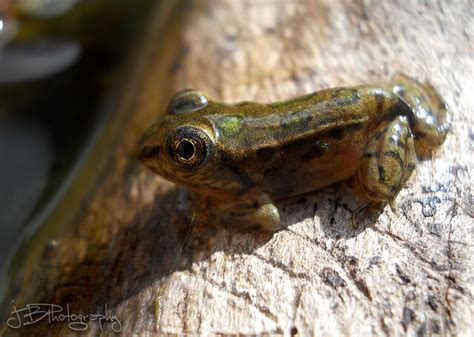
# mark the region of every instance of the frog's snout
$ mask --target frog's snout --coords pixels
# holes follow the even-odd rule
[[[159,160],[159,156],[161,151],[161,146],[156,144],[140,144],[138,151],[138,158],[143,165],[152,171],[158,173],[160,164],[158,164]]]
[[[161,143],[157,134],[156,129],[156,125],[154,125],[148,129],[143,136],[138,146],[138,158],[146,167],[151,168],[158,158],[160,154],[161,150]]]
[[[160,152],[160,148],[162,148],[158,145],[144,145],[140,144],[138,153],[138,157],[140,161],[146,165],[147,162],[156,158],[157,158]]]

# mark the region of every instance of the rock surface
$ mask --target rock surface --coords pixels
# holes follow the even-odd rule
[[[448,335],[473,336],[473,256],[474,78],[474,8],[469,0],[441,1],[309,0],[305,1],[233,0],[204,0],[188,3],[168,13],[162,8],[157,16],[123,101],[107,132],[115,137],[102,152],[103,172],[73,218],[55,236],[55,242],[38,246],[37,259],[26,264],[22,286],[14,299],[17,306],[39,301],[69,306],[75,313],[97,313],[106,310],[121,320],[121,333],[145,336],[156,334],[267,334],[337,336],[363,336],[380,335],[401,336]],[[396,200],[401,213],[397,218],[387,206],[383,212],[362,218],[357,229],[351,227],[351,211],[360,204],[346,184],[334,185],[311,194],[279,202],[285,229],[271,236],[229,232],[223,228],[200,236],[194,233],[181,251],[188,223],[180,215],[189,205],[185,191],[145,170],[136,160],[136,145],[145,127],[158,118],[173,91],[190,87],[208,92],[213,98],[228,102],[251,100],[266,102],[286,99],[328,87],[388,81],[399,70],[421,80],[427,79],[440,91],[450,107],[454,123],[445,143],[432,160],[419,163],[415,174]],[[3,328],[4,335],[60,335],[72,332],[67,324],[41,324],[17,330]],[[102,330],[92,321],[84,335],[97,336],[114,331],[109,323]]]

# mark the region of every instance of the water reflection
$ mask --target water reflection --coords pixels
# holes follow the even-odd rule
[[[30,231],[37,215],[53,208],[66,184],[70,180],[75,168],[87,145],[91,143],[92,136],[107,117],[104,101],[119,89],[119,70],[142,29],[153,0],[143,0],[118,2],[114,0],[91,0],[85,1],[63,0],[0,0],[0,158],[1,162],[0,169],[0,299],[5,287],[5,271],[8,264],[8,259],[26,231]]]
[[[56,16],[65,13],[73,7],[80,0],[15,0],[15,4],[20,11],[28,15],[47,18]]]
[[[25,121],[0,121],[0,155],[2,159],[2,165],[0,165],[0,227],[1,231],[0,242],[0,274],[6,273],[7,257],[14,242],[20,237],[21,231],[19,224],[25,223],[36,204],[46,186],[53,159],[53,147],[48,130],[36,123]],[[0,289],[0,294],[4,290]]]
[[[64,70],[72,65],[78,60],[81,49],[78,42],[70,40],[41,39],[17,44],[12,44],[0,49],[0,84],[31,80],[41,78],[55,74]]]

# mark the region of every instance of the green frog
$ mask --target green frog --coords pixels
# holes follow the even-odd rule
[[[313,191],[336,182],[351,179],[357,196],[365,203],[363,207],[389,205],[396,211],[395,198],[415,169],[417,158],[425,158],[445,140],[450,124],[445,103],[433,87],[428,83],[422,84],[404,74],[397,74],[389,85],[365,85],[327,89],[286,101],[269,104],[246,102],[227,104],[214,101],[206,94],[196,90],[184,90],[176,94],[169,103],[164,116],[147,130],[139,145],[139,159],[150,170],[178,184],[188,187],[197,198],[195,210],[197,222],[213,224],[222,224],[241,229],[259,229],[272,232],[280,229],[280,213],[274,202],[280,199]]]

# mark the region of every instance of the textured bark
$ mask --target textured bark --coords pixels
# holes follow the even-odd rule
[[[38,301],[67,304],[77,313],[103,312],[104,305],[122,321],[122,333],[144,335],[160,333],[228,334],[373,335],[473,335],[473,229],[474,77],[474,10],[469,0],[449,1],[302,0],[298,1],[242,0],[202,0],[187,4],[168,15],[163,9],[157,17],[123,100],[107,131],[113,137],[92,160],[105,159],[103,173],[83,200],[77,216],[63,224],[53,243],[42,240],[33,251],[36,258],[27,260],[22,286],[15,296],[16,307]],[[398,196],[399,217],[388,209],[361,219],[357,230],[351,227],[351,213],[360,203],[346,184],[334,185],[311,194],[278,202],[285,229],[271,236],[230,232],[224,229],[192,234],[182,252],[181,247],[189,221],[180,215],[190,205],[185,191],[145,170],[136,160],[136,145],[144,129],[160,115],[170,95],[178,89],[190,87],[208,92],[213,98],[228,102],[251,100],[266,102],[281,100],[332,86],[388,81],[399,70],[421,80],[429,79],[447,101],[455,123],[445,143],[432,160],[419,163],[416,174]],[[72,332],[66,324],[40,324],[27,328],[2,330],[7,335],[60,335]],[[91,323],[87,335],[99,335],[99,325]],[[102,334],[112,332],[108,325]]]

